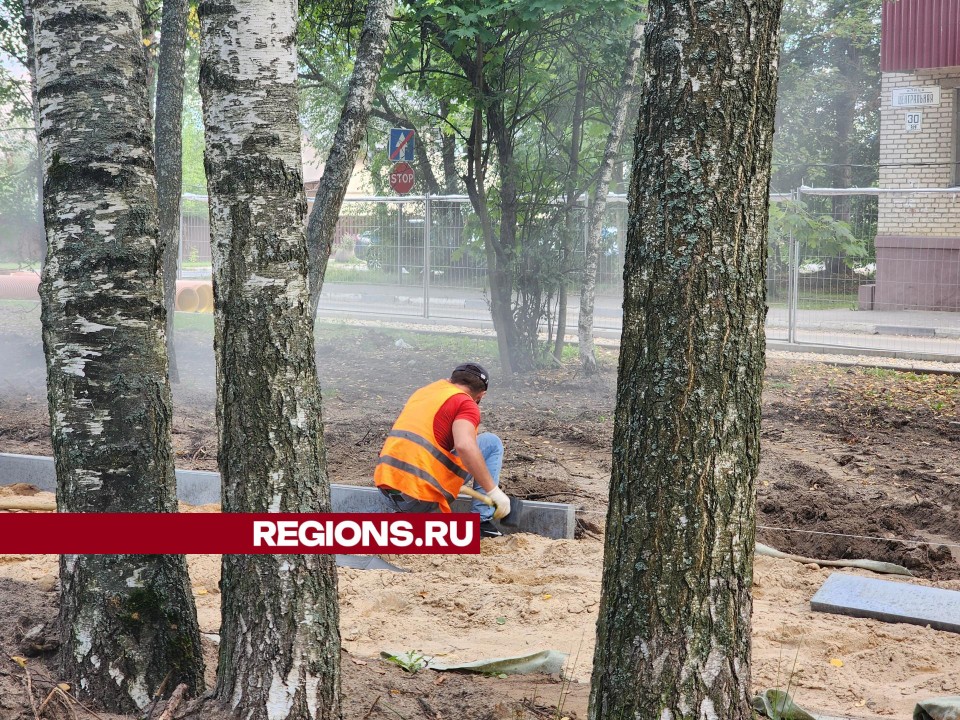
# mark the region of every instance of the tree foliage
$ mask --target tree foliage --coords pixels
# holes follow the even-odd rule
[[[532,368],[543,354],[539,333],[571,268],[561,263],[564,190],[572,173],[585,181],[574,189],[578,195],[595,175],[605,140],[606,107],[612,107],[618,73],[609,73],[608,57],[625,57],[627,38],[637,9],[630,3],[496,0],[431,0],[407,7],[395,24],[395,42],[387,65],[377,109],[381,121],[418,127],[429,146],[422,155],[425,190],[466,190],[479,220],[489,274],[490,300],[504,372]],[[577,167],[571,167],[568,159],[578,74],[585,70],[590,88]]]
[[[0,63],[0,106],[9,116],[9,120],[32,125],[32,105],[29,82],[26,31],[23,0],[6,0],[0,7],[0,54],[10,59],[11,63]]]
[[[770,241],[776,249],[775,256],[784,263],[788,263],[788,243],[791,238],[799,243],[809,255],[821,257],[833,257],[860,258],[867,254],[867,248],[864,240],[855,236],[849,224],[825,214],[816,214],[802,201],[789,200],[770,204],[769,225]]]
[[[876,182],[879,151],[879,120],[880,80],[879,61],[881,0],[787,0],[783,10],[779,90],[772,184],[775,189],[789,190],[804,182],[809,185],[871,185]]]
[[[32,128],[28,130],[0,132],[0,214],[3,218],[0,228],[0,262],[16,262],[25,265],[35,265],[41,258],[44,240],[42,227],[38,222],[37,169],[37,157]]]
[[[400,6],[368,132],[367,159],[375,192],[385,192],[389,166],[384,139],[388,127],[412,127],[418,130],[416,193],[469,194],[477,219],[474,228],[465,230],[463,242],[473,233],[487,259],[491,304],[505,370],[530,368],[544,356],[539,330],[552,319],[561,287],[576,276],[575,264],[561,260],[561,249],[571,242],[560,229],[568,215],[561,211],[567,194],[578,196],[595,181],[617,91],[619,74],[637,7],[633,2],[572,2],[568,0],[432,0]],[[342,97],[351,67],[348,48],[355,40],[360,17],[355,3],[310,3],[301,8],[305,19],[301,24],[302,106],[311,139],[322,144],[328,140],[332,127],[331,98]],[[582,71],[586,77],[585,114],[577,153],[570,154],[577,80]],[[464,223],[461,217],[445,219],[448,226]],[[570,191],[570,177],[579,178]]]

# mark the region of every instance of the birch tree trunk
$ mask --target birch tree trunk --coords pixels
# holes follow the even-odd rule
[[[156,22],[155,13],[160,11],[160,7],[147,0],[140,0],[138,5],[141,19],[141,34],[146,62],[146,78],[148,97],[148,106],[152,111],[155,106],[156,92],[158,49],[155,42]]]
[[[306,204],[303,188],[296,80],[296,0],[204,0],[200,3],[201,37],[200,87],[203,103],[214,272],[219,460],[224,512],[330,512],[330,501],[308,282],[308,259],[304,227]],[[340,717],[339,638],[336,573],[333,555],[248,555],[223,557],[221,639],[216,697],[235,714],[250,720],[332,720]]]
[[[162,259],[162,273],[166,314],[166,342],[171,382],[177,383],[179,379],[174,337],[174,320],[176,285],[180,239],[182,178],[182,123],[185,43],[186,39],[187,0],[164,0],[162,8],[161,34],[157,80],[155,123],[155,147],[159,220],[159,234]]]
[[[331,148],[325,163],[324,172],[316,192],[307,230],[307,237],[310,259],[309,281],[312,317],[316,316],[326,267],[330,254],[341,207],[359,151],[373,104],[382,67],[391,24],[394,0],[368,0],[367,8],[348,91]]]
[[[646,61],[630,195],[630,218],[625,271],[624,327],[620,359],[611,487],[590,709],[592,719],[745,720],[750,717],[750,629],[755,517],[754,487],[759,457],[760,397],[764,356],[766,225],[778,55],[777,39],[781,0],[740,0],[728,3],[689,3],[678,0],[653,0],[646,32]]]
[[[581,289],[578,325],[579,357],[585,375],[593,375],[598,371],[593,332],[596,285],[600,247],[608,193],[614,164],[619,153],[626,124],[628,110],[634,94],[637,71],[642,53],[644,21],[638,21],[634,26],[627,58],[620,85],[621,90],[615,105],[614,114],[606,144],[593,199],[588,212],[588,230]]]
[[[167,373],[157,231],[157,207],[145,65],[136,0],[34,0],[40,147],[45,176],[44,207],[48,252],[41,283],[43,338],[46,358],[51,429],[57,476],[57,505],[60,512],[175,512],[177,507],[170,433],[171,404]],[[184,557],[174,555],[134,556],[64,555],[60,563],[61,676],[82,696],[95,698],[114,712],[134,712],[145,707],[168,673],[168,689],[184,681],[195,691],[203,688],[199,635]]]

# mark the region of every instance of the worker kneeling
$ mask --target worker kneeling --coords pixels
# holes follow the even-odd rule
[[[498,537],[502,533],[492,521],[510,514],[510,500],[498,487],[504,452],[501,438],[491,433],[477,434],[480,418],[479,403],[489,387],[489,375],[479,364],[469,363],[456,367],[449,380],[440,380],[417,390],[408,400],[385,441],[375,473],[375,484],[399,512],[451,512],[451,506],[465,482],[489,498],[494,506],[474,499],[473,510],[480,515],[481,537]]]

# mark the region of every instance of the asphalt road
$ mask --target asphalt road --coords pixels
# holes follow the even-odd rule
[[[891,352],[941,355],[954,360],[960,358],[960,312],[884,311],[860,311],[847,308],[808,310],[798,308],[795,340],[800,343],[858,348]],[[412,322],[471,328],[492,329],[487,297],[483,291],[475,289],[431,286],[426,300],[423,286],[418,284],[388,285],[341,283],[325,283],[319,308],[325,317],[347,316],[354,317],[408,319]],[[621,298],[600,294],[596,299],[594,315],[595,329],[599,337],[619,337],[622,327]],[[785,307],[772,307],[767,315],[767,333],[770,340],[788,340],[788,315]],[[568,332],[575,333],[579,314],[579,296],[573,296],[568,305]]]

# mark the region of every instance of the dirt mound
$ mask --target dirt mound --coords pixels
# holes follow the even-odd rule
[[[576,504],[584,499],[585,495],[581,487],[565,478],[558,477],[556,472],[531,470],[523,470],[517,472],[505,473],[502,479],[503,486],[510,495],[528,500],[568,503]]]
[[[10,496],[31,497],[36,495],[41,492],[39,489],[32,485],[24,483],[13,483],[12,485],[0,486],[0,496]]]
[[[960,578],[960,568],[949,547],[931,540],[926,531],[933,527],[942,536],[950,539],[951,529],[960,530],[960,522],[939,503],[922,500],[915,492],[913,502],[903,499],[910,494],[911,486],[885,489],[878,487],[865,488],[863,484],[843,477],[839,468],[850,463],[833,463],[828,459],[821,460],[819,466],[791,459],[784,462],[765,461],[762,476],[778,478],[762,482],[758,494],[758,540],[782,551],[821,559],[873,559],[904,565],[919,576],[933,578]]]

